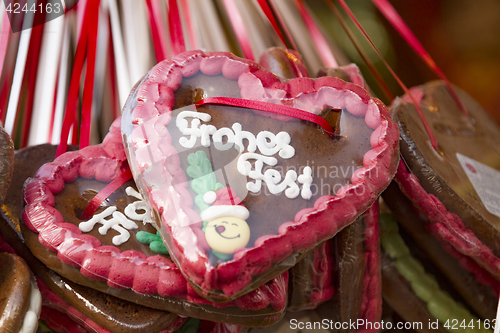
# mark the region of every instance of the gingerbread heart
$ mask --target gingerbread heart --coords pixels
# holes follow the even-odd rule
[[[14,164],[14,146],[12,141],[10,137],[4,129],[4,128],[0,126],[0,203],[3,203],[7,191],[12,177]]]
[[[182,272],[199,293],[210,299],[232,299],[260,285],[294,265],[300,257],[353,221],[370,206],[393,177],[398,159],[398,132],[384,105],[358,86],[332,77],[283,80],[252,62],[227,53],[191,51],[157,64],[134,88],[123,110],[122,129],[128,160],[139,189],[155,212],[157,228]]]
[[[120,123],[117,119],[101,145],[88,147],[78,151],[66,153],[40,167],[34,177],[27,180],[24,187],[24,198],[26,206],[23,212],[23,220],[26,226],[22,231],[27,244],[38,259],[53,270],[72,281],[141,305],[203,319],[224,321],[238,325],[258,326],[269,325],[280,319],[284,313],[288,276],[287,272],[245,295],[228,303],[213,303],[199,296],[190,286],[166,253],[161,239],[148,221],[148,208],[137,191],[133,180],[128,180],[106,198],[93,216],[86,218],[80,217],[91,200],[108,184],[122,175],[127,166],[120,131]]]

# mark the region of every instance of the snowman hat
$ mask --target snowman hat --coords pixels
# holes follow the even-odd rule
[[[207,222],[220,217],[229,216],[233,216],[245,220],[249,217],[249,212],[247,208],[241,204],[241,200],[231,188],[227,187],[216,191],[209,191],[204,194],[203,199],[205,203],[213,205],[202,211],[201,216],[202,220]]]

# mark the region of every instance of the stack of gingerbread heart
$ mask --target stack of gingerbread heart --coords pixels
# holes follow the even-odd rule
[[[61,293],[80,295],[87,307],[75,308],[100,326],[112,331],[127,331],[127,325],[150,332],[176,328],[187,317],[229,324],[214,327],[219,330],[241,330],[243,326],[268,326],[280,320],[287,310],[311,309],[328,299],[342,310],[351,302],[356,304],[338,318],[357,318],[369,313],[381,313],[376,199],[394,177],[398,160],[398,131],[385,106],[360,86],[331,76],[287,78],[279,76],[257,63],[222,52],[189,51],[157,64],[134,87],[119,119],[115,121],[102,144],[68,152],[54,158],[55,146],[34,146],[17,152],[13,182],[2,214],[5,220],[2,233],[25,240],[15,250],[24,254],[35,273],[52,290],[59,285]],[[338,262],[344,268],[343,283],[335,276]],[[350,276],[357,281],[349,286]],[[144,311],[133,316],[134,309]]]

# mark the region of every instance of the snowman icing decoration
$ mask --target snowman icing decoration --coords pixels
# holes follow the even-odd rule
[[[221,259],[227,259],[231,257],[237,249],[246,247],[250,239],[250,229],[246,221],[249,216],[249,212],[247,208],[242,205],[241,201],[231,189],[227,187],[216,191],[208,191],[203,197],[204,202],[211,205],[200,214],[203,221],[207,222],[205,229],[205,237],[207,242],[215,256]]]

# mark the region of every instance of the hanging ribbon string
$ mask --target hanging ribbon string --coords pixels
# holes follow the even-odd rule
[[[9,21],[7,12],[5,11],[3,15],[1,28],[2,33],[0,35],[0,73],[4,73],[4,63],[11,34],[11,30],[9,25]],[[8,104],[3,102],[3,98],[2,93],[0,100],[0,121],[3,121],[5,113],[5,108],[1,106]]]
[[[316,24],[314,20],[311,16],[309,12],[301,0],[295,0],[295,3],[299,12],[314,43],[322,61],[325,67],[335,68],[339,66],[326,40]]]
[[[170,35],[170,39],[172,48],[173,56],[177,55],[187,50],[186,49],[180,15],[177,3],[177,0],[168,0],[168,20]]]
[[[156,0],[146,0],[148,16],[150,25],[151,33],[156,59],[157,63],[167,58],[167,54],[165,42],[166,40],[163,35],[163,26],[161,18],[161,12],[157,5]],[[156,1],[153,5],[152,1]]]
[[[470,118],[466,109],[452,85],[445,75],[440,69],[426,50],[391,4],[386,0],[372,0],[372,1],[383,15],[401,36],[414,50],[417,54],[446,84],[450,93],[458,105],[465,117]]]
[[[237,7],[234,0],[223,0],[233,29],[235,33],[243,53],[244,57],[253,61],[255,60],[251,45],[249,39],[246,29],[241,16]]]
[[[191,11],[189,7],[189,3],[188,0],[181,0],[181,6],[184,19],[187,27],[188,33],[187,32],[189,42],[191,49],[199,49],[198,45],[192,19]]]
[[[73,142],[76,140],[75,136],[78,130],[77,113],[77,108],[80,85],[80,80],[86,56],[87,45],[89,38],[89,34],[92,23],[92,19],[98,19],[98,15],[96,13],[99,9],[100,0],[89,0],[87,4],[86,4],[80,37],[77,46],[68,94],[60,138],[60,142],[57,149],[56,156],[58,156],[67,151],[67,143],[71,127],[73,126]]]
[[[258,0],[258,2],[265,15],[269,21],[272,27],[280,39],[287,51],[290,47],[294,50],[298,52],[298,49],[291,35],[284,22],[279,14],[275,9],[271,2],[272,8],[271,8],[266,0]],[[295,61],[291,62],[295,68],[296,73],[298,73],[299,77],[302,77],[302,73]],[[281,31],[280,26],[287,36],[287,40],[286,41]]]
[[[409,96],[414,104],[427,132],[433,148],[437,151],[437,142],[434,136],[419,104],[404,83],[400,79],[392,69],[375,45],[354,15],[344,0],[336,0],[343,8],[358,28],[383,62],[391,74],[402,88],[405,92],[407,96]]]
[[[100,191],[99,191],[89,203],[80,217],[83,220],[87,220],[91,218],[99,207],[108,197],[129,180],[132,178],[132,171],[128,168],[123,172],[116,178],[107,185]]]
[[[89,23],[89,30],[87,50],[87,64],[84,90],[83,94],[82,115],[80,133],[80,149],[88,146],[90,139],[90,131],[91,123],[92,105],[94,85],[95,69],[97,45],[99,13],[99,1],[94,2]]]
[[[295,50],[297,50],[296,46],[290,38],[288,38],[289,42],[286,41],[284,37],[276,19],[273,11],[269,5],[266,1],[267,0],[258,0],[258,2],[265,15],[269,21],[272,27],[282,42],[286,49],[291,48]]]
[[[207,104],[215,104],[229,106],[239,107],[274,113],[312,122],[322,127],[330,137],[334,137],[334,131],[330,124],[322,117],[313,113],[290,107],[284,105],[252,100],[236,98],[222,97],[210,97],[198,101],[195,105],[197,108]]]
[[[392,101],[394,98],[394,96],[389,88],[387,84],[366,52],[362,47],[360,42],[348,25],[344,18],[337,7],[330,1],[327,4],[337,20],[350,40],[370,72],[374,79],[377,83],[388,102]]]
[[[12,134],[13,140],[17,147],[21,148],[27,145],[30,127],[35,96],[35,92],[38,70],[38,66],[44,28],[44,25],[39,25],[32,28],[31,33],[25,69],[24,70],[23,82],[20,95],[23,98],[24,102],[18,104],[16,113],[18,117],[14,126],[14,131]],[[34,22],[41,21],[43,22],[45,14],[40,12],[35,13]]]

